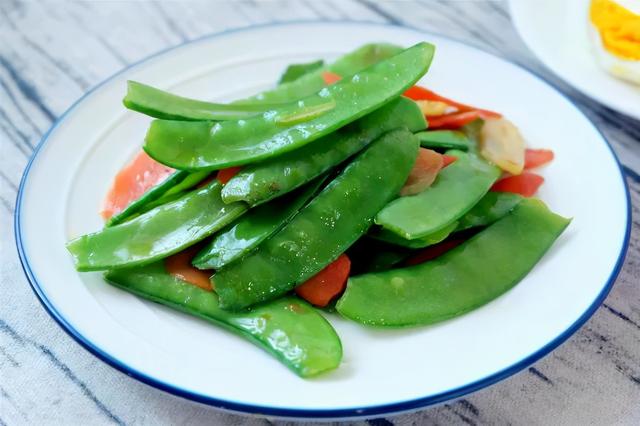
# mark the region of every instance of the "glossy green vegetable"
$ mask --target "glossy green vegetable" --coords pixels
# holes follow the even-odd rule
[[[287,127],[313,120],[315,118],[319,117],[329,111],[330,111],[336,107],[336,101],[332,98],[327,98],[317,103],[312,103],[309,105],[305,105],[299,108],[285,110],[277,112],[274,116],[274,121],[278,126]],[[305,101],[300,101],[301,105]]]
[[[167,274],[162,263],[156,263],[142,267],[110,271],[106,273],[106,279],[115,286],[146,299],[162,304],[221,326],[234,332],[266,350],[301,377],[311,377],[323,372],[337,368],[342,358],[342,347],[338,336],[332,327],[318,312],[305,302],[295,297],[286,297],[245,312],[229,313],[220,309],[217,295],[213,292],[204,290]]]
[[[458,221],[457,231],[478,227],[487,226],[503,217],[511,211],[524,198],[518,194],[503,192],[494,192],[490,191],[468,212]]]
[[[288,83],[294,81],[307,74],[313,71],[323,68],[324,64],[324,60],[318,60],[311,62],[307,63],[295,64],[289,65],[279,80],[278,84]]]
[[[250,165],[244,168],[225,185],[222,191],[222,197],[225,202],[245,201],[252,205],[257,205],[295,189],[350,157],[387,131],[404,126],[413,132],[426,128],[426,122],[418,106],[411,100],[401,97],[345,127],[301,148],[266,161]]]
[[[319,68],[304,75],[293,81],[282,84],[275,88],[250,98],[234,102],[234,104],[246,104],[267,103],[274,104],[291,102],[311,95],[319,91],[326,85],[321,73],[329,71],[342,76],[351,76],[374,64],[400,53],[403,49],[398,46],[382,43],[364,45],[356,50],[341,57],[329,66]]]
[[[277,119],[295,111],[289,107],[268,112],[258,117],[237,121],[211,122],[194,122],[158,120],[153,121],[146,136],[144,149],[152,157],[162,163],[178,169],[199,170],[211,170],[250,163],[276,156],[303,146],[342,127],[391,101],[409,87],[425,73],[430,65],[434,50],[433,44],[419,43],[395,56],[380,62],[349,78],[344,79],[299,102],[298,109],[310,108],[334,100],[336,107],[321,115],[303,123],[284,128],[277,123]]]
[[[283,228],[260,245],[253,253],[217,272],[213,278],[223,308],[232,310],[241,309],[256,303],[273,299],[287,292],[318,272],[334,260],[367,231],[376,212],[398,193],[405,181],[417,157],[418,141],[408,130],[396,130],[386,134],[374,142],[361,153],[314,199]]]
[[[167,197],[175,194],[183,192],[192,188],[207,178],[211,174],[206,171],[201,171],[199,172],[194,172],[187,175],[184,180],[172,187],[167,190],[163,197]]]
[[[459,223],[454,221],[445,227],[426,236],[411,240],[406,239],[390,231],[379,228],[369,234],[372,238],[392,244],[413,249],[418,249],[439,243],[448,237],[451,233],[455,231]]]
[[[179,193],[194,186],[208,176],[209,172],[198,172],[192,173],[185,171],[176,171],[165,180],[147,191],[139,198],[131,203],[123,210],[109,219],[105,226],[109,227],[123,222],[141,212],[148,211],[148,207],[162,204],[165,202],[172,201],[171,196]]]
[[[217,234],[210,243],[201,250],[192,261],[193,265],[200,269],[218,269],[248,253],[287,223],[309,200],[317,191],[324,179],[320,178],[297,191],[291,193],[286,196],[251,210],[245,215],[232,224],[226,229]]]
[[[506,292],[521,280],[536,264],[566,227],[570,221],[549,211],[539,199],[525,199],[513,211],[464,243],[434,260],[411,267],[364,275],[350,279],[346,291],[337,304],[337,309],[343,316],[365,324],[383,326],[406,326],[431,324],[461,315],[485,304]]]
[[[223,104],[201,101],[183,97],[134,81],[127,81],[127,93],[122,103],[129,109],[157,118],[171,120],[201,121],[206,120],[238,120],[257,115],[281,105],[259,104]]]
[[[450,225],[472,208],[488,191],[492,185],[500,175],[500,170],[496,167],[487,163],[473,154],[467,154],[461,151],[449,151],[448,154],[458,157],[457,161],[440,171],[433,185],[423,192],[415,195],[398,198],[387,205],[375,218],[376,223],[406,239],[417,239],[434,233]]]
[[[471,143],[464,133],[458,131],[444,130],[436,130],[432,131],[426,131],[415,133],[422,147],[433,149],[456,149],[466,151],[470,148]]]
[[[230,204],[223,203],[220,197],[221,185],[216,180],[205,187],[194,191],[177,200],[160,206],[127,222],[76,238],[67,244],[67,249],[71,252],[77,270],[82,271],[102,270],[147,264],[175,253],[205,238],[234,220],[245,212],[249,206],[241,202]]]

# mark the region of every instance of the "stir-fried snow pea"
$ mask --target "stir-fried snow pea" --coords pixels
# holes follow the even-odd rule
[[[433,149],[456,149],[466,151],[470,148],[471,143],[464,133],[458,131],[444,130],[437,130],[433,131],[426,131],[415,133],[422,147]]]
[[[384,326],[405,326],[431,324],[463,314],[485,304],[501,295],[518,283],[536,264],[566,227],[570,221],[553,213],[540,201],[535,199],[526,199],[516,206],[513,211],[456,248],[435,259],[416,266],[359,276],[349,280],[346,291],[337,304],[337,310],[344,316],[365,324]]]
[[[153,121],[146,136],[144,149],[154,159],[175,168],[192,170],[217,169],[254,162],[282,154],[305,145],[342,127],[391,101],[418,80],[429,68],[434,50],[433,44],[419,43],[393,57],[378,63],[315,94],[304,99],[304,108],[335,100],[335,107],[321,115],[303,123],[284,128],[277,123],[277,118],[295,111],[286,108],[272,111],[246,120],[217,122],[196,122],[157,120]]]
[[[394,233],[380,228],[370,231],[369,235],[373,238],[392,244],[414,249],[423,248],[440,242],[445,239],[453,232],[457,232],[473,228],[488,226],[501,218],[510,212],[524,198],[518,194],[503,192],[490,192],[486,194],[465,214],[455,222],[440,230],[426,236],[411,240],[405,239]]]
[[[225,230],[216,235],[211,242],[200,251],[192,261],[193,265],[200,269],[218,269],[248,253],[279,229],[299,211],[317,191],[320,185],[324,182],[324,178],[320,178],[297,191],[291,193],[286,196],[251,210],[245,215],[232,224]]]
[[[342,349],[340,340],[334,329],[318,312],[305,302],[294,297],[286,297],[244,312],[230,313],[220,309],[216,294],[180,280],[166,273],[162,261],[139,268],[114,270],[106,273],[106,279],[114,286],[146,299],[162,304],[221,326],[234,332],[266,350],[301,377],[309,377],[339,367],[342,355]]]
[[[396,130],[386,134],[374,142],[361,153],[314,199],[293,218],[288,224],[270,238],[264,241],[254,252],[218,271],[214,277],[222,308],[235,310],[278,297],[317,273],[334,260],[367,231],[376,212],[398,193],[414,163],[417,155],[418,143],[413,134],[405,130]]]
[[[169,201],[171,195],[179,193],[194,186],[208,176],[209,172],[197,172],[193,173],[178,170],[171,175],[164,181],[147,191],[139,198],[131,203],[123,210],[119,213],[113,216],[107,221],[106,226],[109,227],[123,222],[136,214],[146,210],[151,205],[156,201],[161,204]]]
[[[123,100],[123,104],[129,109],[157,118],[171,120],[199,121],[204,120],[237,120],[257,115],[281,105],[259,104],[223,104],[207,102],[183,97],[134,81],[128,81],[126,96]]]
[[[238,101],[231,104],[220,104],[181,97],[135,81],[129,81],[127,94],[123,100],[124,105],[130,109],[160,119],[193,121],[212,120],[216,121],[247,118],[310,95],[322,89],[325,85],[322,75],[323,71],[328,70],[345,75],[351,75],[371,65],[400,52],[400,47],[383,44],[372,44],[363,47],[339,59],[333,64],[327,67],[322,67],[322,61],[290,67],[285,74],[288,82],[274,89],[249,99]]]
[[[524,198],[518,194],[503,192],[494,192],[490,191],[470,210],[466,214],[459,219],[456,231],[461,231],[467,229],[478,227],[487,226],[503,217],[511,211]]]
[[[423,192],[416,195],[398,198],[387,205],[375,218],[376,223],[406,239],[416,239],[430,235],[450,225],[472,208],[488,191],[500,174],[500,170],[496,167],[487,163],[473,154],[467,154],[461,151],[448,151],[448,154],[458,157],[457,161],[440,171],[433,185]]]
[[[205,187],[194,191],[177,200],[160,206],[127,222],[76,238],[68,243],[67,247],[73,257],[77,271],[103,270],[147,264],[175,253],[205,238],[234,220],[247,210],[248,206],[244,203],[224,204],[220,196],[221,184],[215,181]]]
[[[274,104],[291,102],[311,95],[322,89],[326,84],[322,76],[322,72],[329,71],[345,77],[355,74],[372,65],[400,53],[403,49],[398,46],[382,43],[365,45],[352,52],[341,57],[329,66],[316,69],[291,82],[282,84],[275,88],[257,95],[248,99],[237,101],[233,104],[246,104],[267,103]]]
[[[426,128],[426,122],[422,113],[414,101],[401,97],[345,127],[301,148],[266,161],[250,165],[244,168],[225,185],[222,191],[222,197],[225,202],[245,201],[252,205],[257,205],[295,189],[350,157],[387,131],[397,128],[405,127],[413,132]]]
[[[288,83],[294,81],[307,74],[313,71],[320,69],[324,66],[324,60],[318,60],[307,63],[295,64],[289,65],[279,80],[278,84]],[[358,72],[357,70],[352,73]]]
[[[369,234],[372,238],[392,244],[413,249],[418,249],[439,243],[448,237],[453,232],[457,229],[458,223],[455,221],[445,227],[426,236],[411,240],[402,237],[390,231],[383,229],[377,229]]]

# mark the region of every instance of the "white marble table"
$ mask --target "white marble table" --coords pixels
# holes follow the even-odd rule
[[[102,363],[69,338],[44,311],[26,281],[17,257],[13,235],[14,200],[21,173],[35,145],[59,115],[88,89],[121,68],[152,53],[213,32],[260,23],[300,20],[357,20],[403,24],[455,37],[510,59],[541,74],[576,101],[579,106],[607,135],[626,168],[633,204],[633,233],[625,265],[608,299],[587,324],[567,342],[544,359],[514,377],[454,402],[412,414],[367,421],[371,425],[453,424],[640,424],[640,203],[640,123],[598,105],[550,74],[528,51],[511,24],[506,4],[499,1],[320,1],[174,1],[70,2],[0,0],[0,425],[53,424],[263,424],[270,420],[221,413],[211,408],[183,400],[140,383]]]

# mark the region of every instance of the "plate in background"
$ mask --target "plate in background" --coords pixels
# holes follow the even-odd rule
[[[527,45],[546,66],[568,83],[594,99],[615,110],[640,120],[640,87],[616,78],[603,69],[597,61],[589,36],[589,0],[510,0],[510,12],[514,25]]]
[[[630,222],[628,196],[619,166],[612,150],[592,123],[567,99],[541,79],[504,60],[450,39],[406,28],[378,24],[318,22],[268,25],[213,35],[160,53],[120,72],[91,91],[70,108],[44,137],[23,175],[17,203],[15,229],[20,259],[36,294],[52,316],[76,340],[102,360],[137,379],[171,393],[232,411],[298,418],[339,418],[373,416],[418,409],[472,392],[518,372],[562,343],[592,315],[608,292],[620,268],[626,248]],[[572,224],[533,271],[512,291],[468,315],[433,326],[404,330],[375,330],[329,315],[344,344],[344,362],[338,370],[313,380],[302,380],[259,349],[228,332],[105,285],[99,273],[77,273],[64,246],[68,239],[101,228],[98,206],[115,173],[139,148],[150,119],[121,107],[127,79],[134,79],[188,96],[224,101],[249,95],[274,84],[287,63],[334,57],[367,42],[386,41],[409,46],[424,39],[438,45],[431,72],[420,82],[457,100],[503,112],[520,127],[530,146],[554,148],[556,160],[541,172],[547,180],[539,195],[558,213],[574,217]],[[478,80],[500,83],[477,85]],[[472,68],[475,79],[467,78]]]

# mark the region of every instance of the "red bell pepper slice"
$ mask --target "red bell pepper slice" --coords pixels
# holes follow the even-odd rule
[[[216,176],[217,180],[223,185],[229,182],[236,174],[240,172],[241,168],[242,167],[236,166],[235,167],[231,167],[219,170]]]
[[[404,92],[404,96],[405,96],[413,100],[424,100],[444,102],[458,109],[458,112],[466,112],[475,111],[479,113],[478,117],[483,119],[500,118],[503,116],[496,112],[478,108],[458,102],[440,95],[430,90],[420,86],[413,86]]]
[[[350,259],[346,254],[342,254],[334,261],[318,273],[299,286],[295,290],[296,294],[307,301],[316,306],[323,307],[327,305],[330,301],[344,290],[349,275],[351,263]]]
[[[491,190],[498,192],[509,192],[519,194],[525,197],[529,197],[533,196],[544,182],[544,178],[536,173],[525,172],[519,175],[508,176],[499,180],[492,186]]]
[[[550,162],[554,159],[554,153],[552,150],[544,149],[526,149],[525,154],[525,161],[524,168],[527,169],[537,168]]]
[[[472,122],[477,119],[482,118],[481,113],[477,110],[469,111],[436,116],[426,117],[429,124],[429,129],[458,129],[463,126]]]

